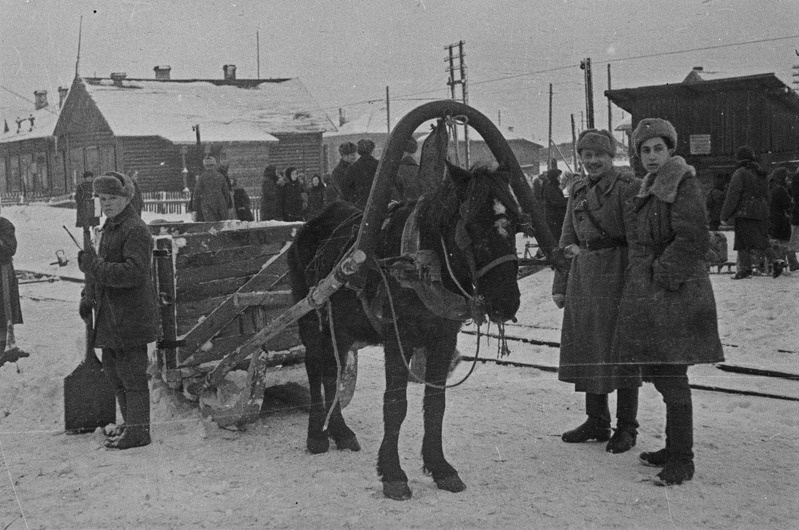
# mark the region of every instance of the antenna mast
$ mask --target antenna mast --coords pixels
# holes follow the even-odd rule
[[[81,15],[80,19],[79,32],[79,36],[77,54],[75,70],[75,72],[76,78],[79,74],[80,49],[81,48],[82,26],[82,21],[83,17]]]

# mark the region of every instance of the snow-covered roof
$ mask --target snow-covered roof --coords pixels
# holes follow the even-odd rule
[[[385,102],[372,104],[367,111],[339,126],[336,131],[324,133],[324,137],[334,137],[350,135],[388,134],[386,115],[387,117],[387,110]],[[401,119],[407,114],[423,103],[418,101],[411,102],[401,101],[391,101],[388,111],[390,115],[391,131]]]
[[[3,132],[4,128],[0,130],[0,143],[5,143],[45,137],[52,136],[58,117],[58,112],[49,106],[38,110],[30,111],[21,110],[16,112],[4,112],[2,117],[3,121],[2,127],[8,124],[9,132]],[[32,128],[29,119],[31,115],[34,119]],[[22,119],[18,132],[17,119]]]
[[[299,79],[268,80],[221,84],[210,81],[166,81],[127,79],[118,84],[106,78],[85,78],[85,88],[116,136],[160,136],[177,144],[189,144],[197,141],[192,126],[199,124],[203,142],[245,141],[276,142],[274,134],[334,131],[335,127]]]
[[[525,141],[535,145],[539,148],[543,146],[506,128],[501,128],[500,132],[507,141]],[[469,128],[468,134],[470,142],[474,141],[479,142],[483,142],[485,141],[478,131],[473,128]],[[418,143],[421,145],[430,133],[427,133],[417,138]],[[463,141],[463,135],[462,130],[459,133],[459,141]]]

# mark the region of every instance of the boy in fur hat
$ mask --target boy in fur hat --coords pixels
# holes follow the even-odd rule
[[[637,430],[638,389],[641,384],[638,367],[616,365],[614,352],[611,347],[620,297],[623,289],[627,260],[626,225],[622,205],[636,194],[638,183],[631,173],[614,168],[613,161],[616,151],[616,141],[608,131],[591,129],[581,132],[576,148],[587,174],[571,185],[559,246],[574,255],[568,275],[556,273],[553,288],[553,300],[558,307],[564,309],[559,367],[559,380],[575,384],[575,391],[585,393],[587,420],[575,429],[563,433],[562,440],[568,443],[580,443],[592,440],[607,441],[606,450],[612,453],[626,452],[636,444]],[[608,394],[617,389],[617,428],[611,437],[611,419],[608,403]]]
[[[655,481],[663,485],[679,484],[692,478],[694,473],[692,401],[687,371],[689,365],[724,361],[718,332],[715,301],[705,261],[709,243],[709,232],[703,193],[694,169],[681,157],[674,155],[678,135],[672,124],[664,119],[648,118],[640,121],[633,134],[633,145],[647,173],[634,200],[625,204],[627,240],[630,250],[627,278],[620,304],[614,349],[620,364],[641,366],[643,379],[652,383],[661,394],[666,405],[666,447],[658,451],[641,453],[640,458],[644,464],[662,468]]]
[[[150,401],[147,374],[147,344],[157,339],[157,308],[151,277],[152,238],[146,225],[130,203],[135,191],[131,178],[118,172],[108,172],[94,179],[93,190],[99,197],[102,210],[106,220],[102,228],[98,252],[91,247],[80,252],[78,258],[80,270],[86,274],[86,286],[79,307],[80,316],[85,319],[94,311],[95,331],[95,347],[102,348],[103,371],[113,387],[123,420],[118,426],[107,430],[106,447],[124,449],[151,444],[150,431]]]

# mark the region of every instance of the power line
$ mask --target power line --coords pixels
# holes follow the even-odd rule
[[[784,36],[708,46],[650,54],[600,61],[596,61],[596,64],[602,64],[643,59],[664,56],[703,51],[756,44],[799,38],[799,34],[795,35]],[[470,79],[470,86],[486,84],[561,71],[579,67],[579,63],[566,65],[534,71],[474,81]],[[354,106],[382,101],[382,99],[372,99],[329,107],[323,110]],[[445,89],[438,88],[398,96],[394,99],[408,98],[437,92]]]
[[[35,106],[36,103],[28,98],[0,84],[0,89],[6,90],[8,92],[22,99],[27,102],[32,104]],[[42,107],[56,116],[59,113],[47,107]]]

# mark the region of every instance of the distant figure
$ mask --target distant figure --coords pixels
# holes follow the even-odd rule
[[[392,200],[399,201],[411,201],[418,200],[423,193],[423,189],[419,181],[419,170],[420,168],[413,155],[418,150],[418,143],[413,137],[407,141],[404,153],[399,165],[397,175],[392,192]]]
[[[198,176],[192,197],[192,203],[196,213],[195,222],[213,222],[225,220],[229,218],[230,195],[228,182],[224,176],[216,170],[216,161],[214,157],[208,155],[203,161],[204,171]]]
[[[279,193],[282,218],[285,221],[303,221],[303,199],[302,197],[303,191],[299,181],[299,173],[295,167],[287,167],[284,173],[284,183],[280,189]]]
[[[545,216],[548,227],[556,241],[560,240],[563,222],[566,212],[568,199],[565,197],[560,185],[560,178],[562,172],[558,169],[550,169],[542,175],[542,192],[543,202],[545,206]]]
[[[144,207],[144,203],[143,196],[138,182],[138,178],[139,172],[135,170],[132,175],[129,175],[134,186],[134,195],[131,200],[131,204],[136,212],[141,218],[141,213]]]
[[[786,266],[790,266],[795,271],[798,265],[795,252],[789,250],[791,235],[791,212],[793,205],[787,185],[788,169],[781,166],[773,171],[769,177],[770,189],[770,213],[769,234],[776,258],[772,269],[774,277],[779,276]]]
[[[715,231],[719,230],[721,219],[721,211],[724,203],[727,183],[730,176],[726,173],[714,175],[714,186],[707,195],[706,202],[706,208],[708,213],[709,227],[710,231]]]
[[[230,176],[229,175],[229,163],[225,162],[219,164],[218,170],[220,174],[224,177],[227,183],[228,190],[227,203],[228,212],[227,219],[236,219],[237,217],[235,210],[233,199],[233,184]]]
[[[233,187],[233,202],[237,218],[242,221],[253,221],[254,219],[251,209],[250,198],[245,189],[239,186],[236,179],[232,177],[231,184]]]
[[[794,258],[796,257],[795,253],[799,251],[799,173],[793,173],[789,187],[793,205],[792,207],[790,220],[791,226],[791,236],[788,248],[790,252],[794,253]],[[794,265],[792,262],[789,266],[791,272],[799,269],[799,264]]]
[[[734,248],[737,252],[736,273],[731,279],[737,280],[752,276],[752,252],[764,252],[770,255],[768,237],[768,225],[769,211],[767,174],[755,161],[755,153],[751,147],[745,145],[738,148],[736,152],[737,168],[732,176],[721,212],[721,220],[726,225],[731,218],[734,222]]]
[[[340,157],[340,161],[333,170],[331,176],[331,181],[333,185],[333,189],[338,199],[343,200],[342,183],[345,174],[350,165],[356,161],[358,157],[357,152],[357,146],[352,142],[346,142],[339,145],[338,150]]]
[[[94,209],[92,184],[94,177],[93,171],[85,171],[82,176],[82,182],[75,188],[76,218],[76,222],[75,226],[81,228],[90,226],[92,218],[96,219],[95,223],[99,224],[99,218],[94,218]],[[93,202],[88,203],[89,199]]]
[[[280,213],[278,177],[275,166],[271,165],[267,165],[264,170],[261,185],[261,193],[260,220],[282,220]]]
[[[343,200],[351,203],[363,210],[365,207],[369,197],[373,180],[378,166],[378,162],[372,155],[375,145],[373,141],[368,139],[360,139],[357,144],[357,151],[359,158],[348,167],[341,182],[340,191],[341,191]]]
[[[325,187],[319,174],[314,174],[307,192],[308,196],[308,204],[305,217],[309,219],[319,213],[324,207]]]

